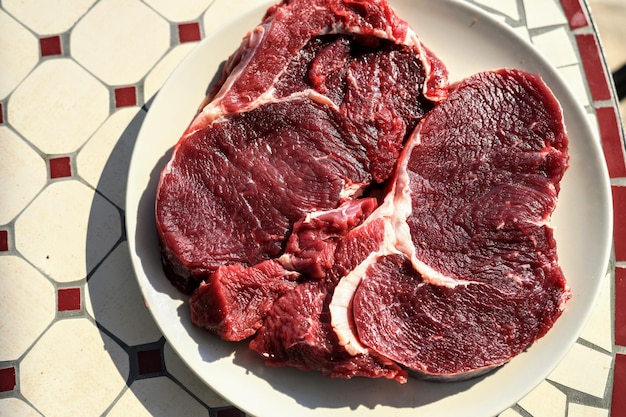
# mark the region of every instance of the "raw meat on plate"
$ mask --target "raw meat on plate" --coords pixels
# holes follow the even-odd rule
[[[384,377],[406,383],[409,369],[426,378],[445,380],[469,378],[504,364],[546,333],[559,316],[570,294],[558,262],[550,216],[555,208],[561,179],[568,165],[567,138],[559,103],[539,77],[519,70],[506,69],[477,73],[449,89],[445,67],[383,0],[292,0],[269,8],[261,24],[250,32],[224,66],[220,79],[207,95],[201,109],[176,145],[159,181],[155,211],[164,269],[172,283],[189,295],[192,322],[227,340],[250,339],[250,348],[258,352],[270,366],[290,366],[335,377]]]

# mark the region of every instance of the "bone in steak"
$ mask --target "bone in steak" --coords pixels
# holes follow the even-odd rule
[[[407,144],[399,161],[392,188],[385,201],[365,222],[383,219],[386,231],[379,247],[361,264],[339,282],[330,305],[332,320],[342,345],[355,354],[371,350],[429,378],[458,379],[474,376],[507,362],[547,332],[561,313],[570,294],[558,262],[550,218],[556,204],[560,181],[568,165],[567,139],[559,104],[540,78],[517,70],[498,70],[474,75],[457,85],[446,101],[431,111],[421,122]]]
[[[172,158],[162,172],[156,198],[156,219],[165,273],[174,285],[189,295],[192,322],[228,340],[250,339],[249,345],[272,366],[290,366],[335,377],[384,377],[406,383],[409,369],[425,377],[449,380],[474,376],[505,363],[546,333],[561,313],[570,294],[558,262],[550,220],[568,161],[567,142],[560,106],[541,78],[518,70],[499,70],[477,74],[448,89],[445,68],[383,0],[292,0],[270,7],[261,25],[250,32],[224,66],[220,79],[208,93],[202,108],[175,147]]]

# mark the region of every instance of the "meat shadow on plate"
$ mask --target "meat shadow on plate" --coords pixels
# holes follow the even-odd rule
[[[404,384],[382,378],[376,379],[357,377],[351,379],[329,378],[315,371],[304,371],[286,367],[279,368],[266,366],[263,360],[258,354],[247,347],[247,342],[237,342],[233,358],[233,364],[244,369],[247,376],[262,379],[270,384],[272,388],[292,398],[303,407],[310,409],[326,408],[335,409],[347,407],[352,410],[362,407],[373,409],[378,406],[397,408],[416,408],[428,405],[470,389],[497,371],[497,368],[485,374],[468,380],[455,382],[438,382],[426,381],[410,376],[408,382]]]

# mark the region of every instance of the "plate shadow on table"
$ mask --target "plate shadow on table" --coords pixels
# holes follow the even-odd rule
[[[127,235],[136,231],[127,231],[125,225],[125,199],[129,168],[135,143],[152,100],[141,108],[122,132],[104,165],[89,212],[86,247],[86,258],[87,282],[85,289],[90,302],[96,324],[101,336],[104,350],[109,353],[111,359],[129,389],[134,390],[133,382],[145,378],[166,377],[171,379],[198,400],[203,402],[179,382],[167,370],[164,354],[165,338],[148,310],[133,269],[128,244]],[[169,153],[161,158],[158,165],[150,175],[150,184],[142,197],[141,205],[153,205],[154,189],[161,169],[169,157]],[[115,234],[121,222],[120,239],[109,249],[103,249],[102,234]],[[148,371],[140,369],[139,353],[146,351],[152,353],[159,352],[160,356],[152,357]],[[152,415],[166,417],[159,405],[146,401],[142,403]],[[111,209],[111,204],[119,211],[120,223],[112,223],[105,213]],[[156,233],[153,229],[140,231],[146,234],[146,239],[156,242]],[[162,284],[163,291],[170,291],[169,281],[161,284],[155,283],[155,288]],[[120,348],[125,351],[127,355],[119,355]],[[137,227],[150,228],[143,223]],[[137,392],[138,398],[146,394]],[[132,335],[134,329],[140,336]],[[103,251],[107,255],[102,258]]]

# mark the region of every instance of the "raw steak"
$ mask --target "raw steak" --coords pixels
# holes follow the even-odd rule
[[[250,339],[249,345],[271,366],[290,366],[335,377],[383,377],[406,383],[409,370],[427,378],[456,379],[471,377],[502,365],[546,333],[563,310],[570,293],[560,268],[550,222],[567,162],[567,140],[559,104],[540,78],[518,70],[499,70],[477,74],[448,89],[445,66],[421,44],[412,30],[381,0],[293,0],[269,8],[260,26],[251,31],[225,64],[219,80],[209,92],[199,112],[178,143],[160,178],[155,211],[164,269],[172,283],[190,296],[191,321],[227,340]]]
[[[403,383],[407,381],[407,371],[391,360],[373,352],[365,351],[355,354],[349,352],[340,344],[332,326],[329,306],[335,286],[340,278],[366,258],[369,251],[377,248],[382,238],[380,233],[383,229],[375,222],[368,222],[374,227],[358,227],[368,218],[377,205],[374,198],[365,198],[346,202],[334,210],[313,213],[296,223],[285,253],[279,260],[288,268],[294,268],[303,273],[303,278],[294,289],[279,297],[265,314],[263,323],[250,343],[250,348],[259,353],[269,366],[291,366],[303,370],[315,370],[332,377],[350,378],[356,376],[383,377]],[[368,230],[372,234],[367,237]]]
[[[162,172],[156,197],[156,220],[165,271],[170,280],[185,293],[190,293],[222,266],[235,265],[251,266],[281,256],[293,224],[311,211],[335,209],[343,202],[358,197],[370,184],[383,182],[391,175],[405,139],[434,101],[443,100],[447,94],[446,70],[436,58],[421,45],[414,32],[381,0],[294,0],[283,2],[269,9],[262,23],[245,37],[240,47],[225,64],[221,79],[210,92],[201,110],[177,144],[169,162]],[[203,310],[212,305],[205,299]]]
[[[378,249],[338,283],[330,307],[333,325],[343,346],[354,354],[373,351],[429,378],[457,379],[474,376],[507,362],[547,332],[561,313],[570,294],[557,260],[556,244],[549,221],[557,200],[560,181],[568,165],[567,140],[559,104],[540,78],[517,70],[500,70],[475,75],[460,83],[446,100],[425,117],[409,140],[399,161],[392,188],[384,203],[364,223],[383,220],[386,231]]]

